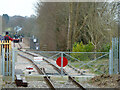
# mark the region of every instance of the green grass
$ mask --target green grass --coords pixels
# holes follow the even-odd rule
[[[77,77],[74,79],[78,82],[79,82],[79,78]]]
[[[109,60],[105,58],[102,59],[99,59],[100,60],[94,61],[87,65],[82,66],[80,69],[89,69],[90,73],[95,73],[95,74],[103,74],[101,72],[98,72],[101,71],[104,72],[106,74],[108,73],[108,65],[99,65],[99,64],[109,64]],[[73,67],[79,68],[82,65],[80,62],[76,61],[75,62],[69,62]],[[89,63],[90,62],[90,60],[89,61],[83,61],[84,63]],[[91,67],[88,66],[89,64]],[[91,66],[90,64],[92,64]],[[93,67],[91,68],[91,67]],[[100,70],[98,71],[98,70]],[[93,69],[92,69],[93,68]]]
[[[65,84],[65,82],[58,82],[61,84]]]

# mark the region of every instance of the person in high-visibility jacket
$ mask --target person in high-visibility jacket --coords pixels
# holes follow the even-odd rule
[[[9,40],[13,41],[13,37],[12,39],[8,34],[10,33],[8,32],[7,31],[5,37],[4,35],[4,40]]]
[[[8,45],[6,44],[4,45],[4,48],[5,48],[5,52],[7,52],[7,54],[5,53],[5,61],[7,61],[7,54],[8,54],[8,58],[9,58],[9,44]],[[9,40],[13,41],[13,38],[10,37],[9,35],[9,32],[6,32],[6,35],[4,36],[4,39],[6,41],[6,43],[9,42]],[[7,50],[8,50],[8,53]],[[8,60],[9,60],[9,59]]]
[[[7,43],[8,40],[9,43],[9,40],[14,41],[12,40],[14,39],[9,36],[9,32],[6,32],[6,36],[5,34],[4,39]],[[7,45],[4,45],[4,48],[7,48]]]

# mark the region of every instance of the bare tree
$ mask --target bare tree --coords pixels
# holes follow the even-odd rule
[[[88,43],[90,40],[94,46],[94,51],[96,51],[100,48],[102,47],[103,43],[106,43],[110,41],[110,36],[111,35],[112,37],[113,33],[113,30],[116,30],[116,19],[115,21],[116,15],[115,17],[116,11],[116,4],[114,3],[106,3],[108,2],[98,3],[91,2],[85,3],[79,2],[61,3],[39,2],[38,2],[36,7],[37,9],[37,23],[39,27],[39,29],[36,34],[40,39],[42,44],[47,44],[49,50],[72,50],[72,44],[73,46],[74,42],[78,42],[83,41],[84,44]],[[109,34],[107,33],[110,33],[110,35]]]

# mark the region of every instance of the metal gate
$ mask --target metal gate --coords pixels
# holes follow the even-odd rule
[[[4,79],[5,76],[11,76],[12,77],[12,81],[14,81],[15,68],[15,64],[14,51],[14,47],[12,47],[12,45],[11,41],[0,41],[1,56],[1,73]]]
[[[110,50],[109,57],[109,74],[118,74],[120,69],[119,65],[120,61],[120,53],[119,54],[118,56],[118,52],[120,52],[120,38],[120,36],[118,41],[118,38],[112,38],[112,49]]]
[[[48,61],[49,59],[53,59],[56,63],[57,58],[61,57],[61,66],[63,66],[63,57],[67,58],[68,62],[68,65],[65,67],[61,67],[61,75],[63,75],[63,69],[66,69],[67,67],[71,68],[68,72],[69,74],[73,72],[72,70],[73,70],[79,73],[79,74],[76,75],[81,75],[81,73],[86,75],[90,75],[105,74],[109,73],[109,52],[60,52],[52,51],[54,52],[50,51],[43,51],[41,52],[36,52],[38,53],[45,57],[47,57]],[[55,62],[54,64],[56,64]]]

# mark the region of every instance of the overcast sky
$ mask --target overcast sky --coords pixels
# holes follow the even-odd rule
[[[25,16],[29,16],[33,14],[35,14],[35,9],[34,11],[35,7],[34,6],[38,0],[1,0],[0,3],[0,15],[7,14],[10,16],[18,15]],[[53,2],[51,1],[55,2],[56,1],[61,2],[61,1],[65,2],[68,1],[66,2],[71,1],[77,1],[82,2],[84,1],[88,2],[93,1],[94,3],[95,0],[40,0],[43,1],[47,1],[51,2],[49,1]],[[96,0],[98,1],[105,1],[103,0]],[[106,0],[109,1],[113,1],[111,0]],[[116,1],[120,1],[120,0],[116,0]]]
[[[1,0],[0,3],[0,15],[7,14],[10,16],[18,15],[25,16],[29,16],[33,14],[35,14],[34,8],[35,10],[34,6],[38,0]]]

